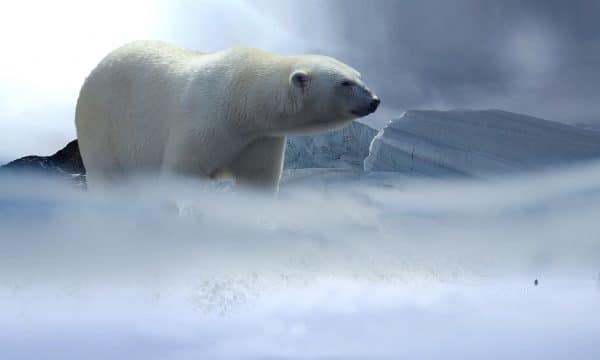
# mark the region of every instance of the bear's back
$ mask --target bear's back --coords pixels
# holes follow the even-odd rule
[[[94,168],[100,168],[108,172],[114,172],[118,169],[128,169],[132,171],[146,171],[160,166],[171,125],[169,121],[178,105],[187,79],[188,63],[197,56],[202,58],[203,54],[158,41],[137,41],[123,46],[108,54],[89,75],[81,88],[76,111],[76,125],[82,156],[86,167],[90,169],[93,177]]]

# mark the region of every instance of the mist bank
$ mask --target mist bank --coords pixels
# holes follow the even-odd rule
[[[596,180],[600,174],[600,165],[594,164],[551,172],[486,181],[457,180],[444,182],[384,173],[355,178],[351,172],[333,181],[314,182],[319,173],[289,182],[285,178],[279,196],[245,193],[227,182],[207,183],[185,180],[159,184],[146,182],[118,189],[111,193],[85,192],[51,179],[0,176],[0,276],[5,284],[25,279],[45,284],[71,277],[103,281],[143,278],[155,274],[178,278],[210,276],[229,273],[279,275],[292,271],[311,276],[330,275],[399,279],[426,276],[440,279],[462,274],[479,275],[585,271],[592,277],[600,261],[600,226],[595,220],[599,210],[600,187]]]
[[[106,193],[83,191],[58,179],[23,176],[0,176],[0,317],[0,358],[121,359],[209,358],[220,359],[253,358],[392,358],[399,357],[434,359],[453,357],[467,359],[545,358],[586,359],[597,357],[600,244],[597,216],[600,210],[600,163],[485,181],[458,179],[443,181],[391,173],[357,173],[341,169],[291,170],[285,175],[278,197],[242,192],[229,182],[209,183],[183,179],[165,183],[141,182]]]

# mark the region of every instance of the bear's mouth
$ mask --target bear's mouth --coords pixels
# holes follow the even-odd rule
[[[379,98],[375,97],[374,97],[368,105],[360,107],[361,108],[350,110],[350,113],[356,116],[363,117],[375,112],[378,107],[380,103],[380,102]]]
[[[368,110],[370,109],[359,109],[355,110],[350,110],[350,113],[354,115],[359,117],[363,117],[370,114],[372,112]]]

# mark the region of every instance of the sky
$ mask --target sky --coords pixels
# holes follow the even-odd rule
[[[600,1],[517,1],[485,2],[474,0],[445,1],[441,0],[406,1],[382,0],[377,1],[343,0],[331,0],[320,6],[324,14],[306,22],[289,21],[300,28],[315,29],[316,38],[326,33],[324,43],[314,44],[321,51],[330,52],[358,68],[380,94],[384,104],[393,108],[411,109],[416,108],[499,108],[571,123],[586,122],[600,122],[600,98],[598,94],[600,74]],[[310,2],[315,10],[324,2]],[[323,30],[322,22],[330,24]],[[302,9],[296,8],[296,14],[302,13]]]
[[[160,39],[203,51],[213,51],[234,46],[250,46],[283,53],[318,53],[334,56],[358,69],[367,83],[382,99],[383,110],[376,116],[391,117],[406,109],[498,108],[570,123],[600,123],[600,98],[597,85],[600,81],[600,3],[595,1],[506,1],[490,3],[472,0],[370,1],[349,0],[309,1],[232,0],[182,1],[74,1],[60,0],[49,2],[27,0],[0,4],[0,39],[3,45],[0,78],[0,161],[32,153],[51,154],[75,136],[73,114],[79,88],[87,74],[106,53],[125,42],[138,39]]]

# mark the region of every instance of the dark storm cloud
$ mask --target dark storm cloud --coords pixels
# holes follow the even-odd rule
[[[600,1],[510,1],[446,0],[394,1],[335,0],[315,3],[313,7],[328,12],[325,21],[331,21],[330,27],[310,36],[333,36],[323,31],[331,31],[337,44],[330,49],[314,49],[328,52],[359,68],[388,105],[399,108],[432,107],[497,107],[571,122],[600,120],[600,85]]]

